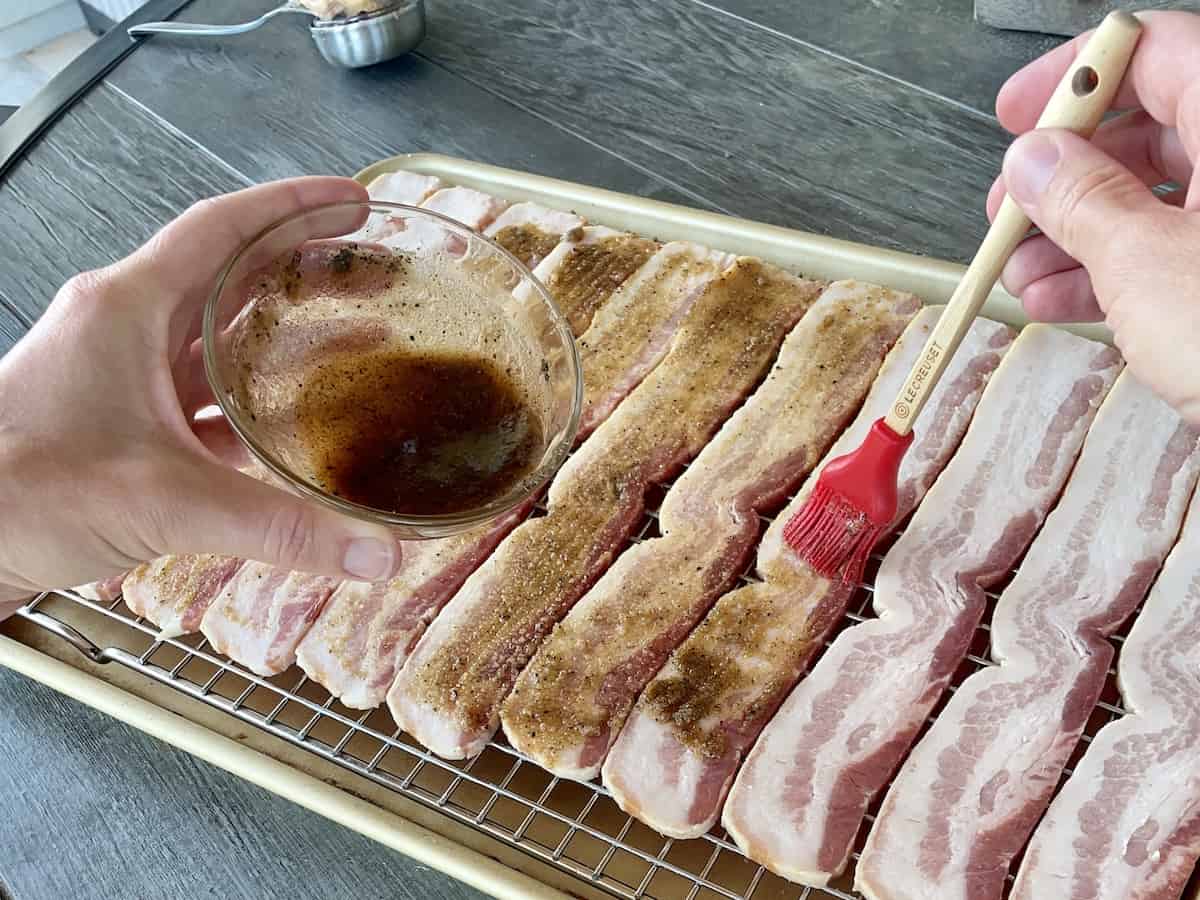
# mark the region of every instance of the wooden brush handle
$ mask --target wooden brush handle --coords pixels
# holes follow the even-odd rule
[[[1000,275],[1002,268],[1030,227],[1030,221],[1011,198],[1005,194],[994,221],[934,329],[884,422],[901,436],[907,434]],[[1038,121],[1037,128],[1066,128],[1089,139],[1112,103],[1140,34],[1141,24],[1132,14],[1114,11],[1105,18],[1060,81]]]

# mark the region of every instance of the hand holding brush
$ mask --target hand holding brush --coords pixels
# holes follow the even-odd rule
[[[806,504],[785,527],[784,540],[820,574],[858,582],[871,549],[896,516],[898,471],[904,455],[913,440],[913,425],[1012,254],[1030,228],[1030,220],[1011,197],[1005,196],[981,245],[967,269],[887,415],[874,424],[862,446],[826,464]],[[1065,128],[1089,139],[1113,101],[1141,32],[1141,22],[1131,14],[1115,11],[1104,20],[1062,78],[1037,123],[1039,128]]]

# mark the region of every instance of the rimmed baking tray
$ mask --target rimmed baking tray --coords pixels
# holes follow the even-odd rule
[[[557,780],[498,740],[472,761],[453,763],[434,758],[397,731],[384,708],[366,714],[344,708],[297,670],[265,680],[214,654],[199,635],[162,641],[118,600],[107,606],[66,592],[42,595],[0,627],[0,663],[499,898],[595,897],[656,898],[663,900],[852,900],[850,871],[827,889],[808,889],[787,883],[747,860],[719,830],[692,841],[670,841],[621,813],[601,786]],[[579,212],[591,221],[662,239],[688,239],[727,251],[755,255],[796,271],[831,279],[852,277],[912,291],[931,304],[948,300],[963,268],[943,261],[889,251],[439,155],[415,153],[378,162],[356,176],[365,183],[382,172],[408,169],[514,200],[525,199]],[[1027,322],[1015,300],[998,288],[990,297],[983,314],[1019,327]],[[1082,743],[1121,711],[1112,673]],[[984,624],[954,684],[988,663],[988,627]],[[872,569],[840,628],[869,615]],[[633,542],[657,534],[656,503],[652,499]],[[1111,339],[1103,327],[1084,326],[1071,329],[1101,341]]]

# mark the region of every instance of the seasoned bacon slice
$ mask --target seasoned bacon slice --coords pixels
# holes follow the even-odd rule
[[[127,576],[123,584],[123,598],[126,605],[135,615],[144,617],[160,628],[161,637],[173,637],[197,631],[201,620],[211,604],[244,563],[242,559],[206,554],[176,556],[168,555],[138,566]]]
[[[961,684],[928,733],[917,744],[888,791],[856,870],[858,889],[871,899],[932,898],[983,900],[1000,897],[1010,865],[1043,812],[1103,688],[1114,650],[1107,638],[1139,605],[1175,539],[1200,468],[1196,431],[1126,371],[1101,406],[1063,496],[1024,559],[1017,576],[1000,597],[991,624],[991,656],[1001,665],[981,670]]]
[[[717,434],[668,493],[658,515],[662,536],[628,549],[560,623],[519,678],[502,710],[502,723],[510,743],[556,775],[584,780],[595,776],[639,692],[712,603],[738,576],[760,533],[759,512],[779,504],[815,464],[862,401],[885,355],[917,309],[918,301],[910,295],[844,283],[824,293],[785,340],[776,363],[765,382]]]
[[[391,581],[376,583],[345,581],[337,588],[297,647],[297,664],[313,679],[349,708],[370,709],[380,705],[400,668],[434,616],[503,538],[529,513],[528,505],[467,533],[441,539],[403,542],[401,572]]]
[[[1047,326],[1034,325],[1022,332],[990,381],[962,446],[929,492],[900,539],[887,554],[875,582],[874,607],[879,617],[843,631],[765,728],[735,780],[721,818],[727,830],[747,855],[792,880],[822,886],[843,868],[869,802],[890,777],[965,654],[986,606],[985,590],[1005,576],[1023,553],[1064,485],[1095,412],[1121,368],[1120,356],[1112,349]]]
[[[468,533],[430,542],[405,542],[403,571],[390,582],[378,586],[346,581],[335,593],[297,650],[298,662],[307,673],[345,703],[356,708],[372,708],[383,702],[386,692],[431,620],[502,540],[530,512],[528,506]],[[660,360],[667,341],[679,322],[678,307],[691,305],[704,281],[714,279],[730,258],[690,244],[672,244],[655,257],[645,277],[630,278],[628,285],[617,289],[613,302],[622,314],[604,320],[578,342],[584,364],[586,408],[612,409],[632,386],[630,374],[635,368],[643,374]],[[577,439],[584,439],[601,417],[600,412],[587,416]]]
[[[698,451],[764,374],[784,336],[815,299],[811,284],[758,261],[742,257],[704,288],[687,308],[665,357],[565,465],[550,488],[548,515],[522,524],[469,580],[427,631],[389,693],[387,702],[398,724],[440,756],[459,758],[477,753],[497,728],[500,706],[518,674],[554,624],[603,573],[642,514],[647,488],[668,478]],[[615,306],[616,295],[599,312],[588,334],[604,326]]]
[[[1118,678],[1127,715],[1100,729],[1033,834],[1010,896],[1015,900],[1174,900],[1181,896],[1200,854],[1200,641],[1200,499],[1193,499],[1180,540],[1172,551],[1119,653]],[[1119,546],[1128,536],[1124,529],[1112,546]]]
[[[735,262],[735,256],[687,242],[672,242],[665,245],[620,286],[595,313],[587,330],[577,341],[585,377],[583,408],[580,423],[580,435],[590,435],[665,357],[683,323],[701,297],[723,271]]]
[[[600,226],[588,226],[565,233],[563,238],[538,265],[534,273],[547,288],[576,334],[582,334],[590,325],[596,311],[616,289],[660,249],[660,243],[639,236]],[[519,298],[524,290],[523,284],[515,292]]]
[[[553,210],[530,202],[519,202],[510,206],[485,229],[484,233],[510,252],[529,268],[534,268],[553,251],[564,235],[584,226],[584,218],[574,213]]]
[[[795,684],[831,628],[842,616],[851,591],[816,575],[782,540],[783,526],[808,498],[819,470],[774,522],[759,547],[756,569],[760,581],[725,594],[676,651],[640,697],[603,768],[604,781],[622,808],[665,834],[682,838],[703,835],[715,822],[742,757],[779,704]],[[974,324],[921,417],[919,439],[906,456],[898,478],[898,520],[908,516],[958,446],[987,380],[1012,342],[1013,330],[981,319]],[[920,353],[941,309],[929,307],[917,314],[883,364],[859,415],[824,457],[828,461],[860,445],[871,424],[886,413]]]

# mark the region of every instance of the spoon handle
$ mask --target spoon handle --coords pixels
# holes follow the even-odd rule
[[[269,11],[258,18],[249,22],[229,25],[210,25],[169,21],[144,23],[130,27],[127,31],[131,38],[151,34],[165,34],[199,36],[223,36],[241,34],[257,29],[273,17],[285,13],[299,13],[315,18],[315,14],[306,9],[288,4],[284,4]]]

